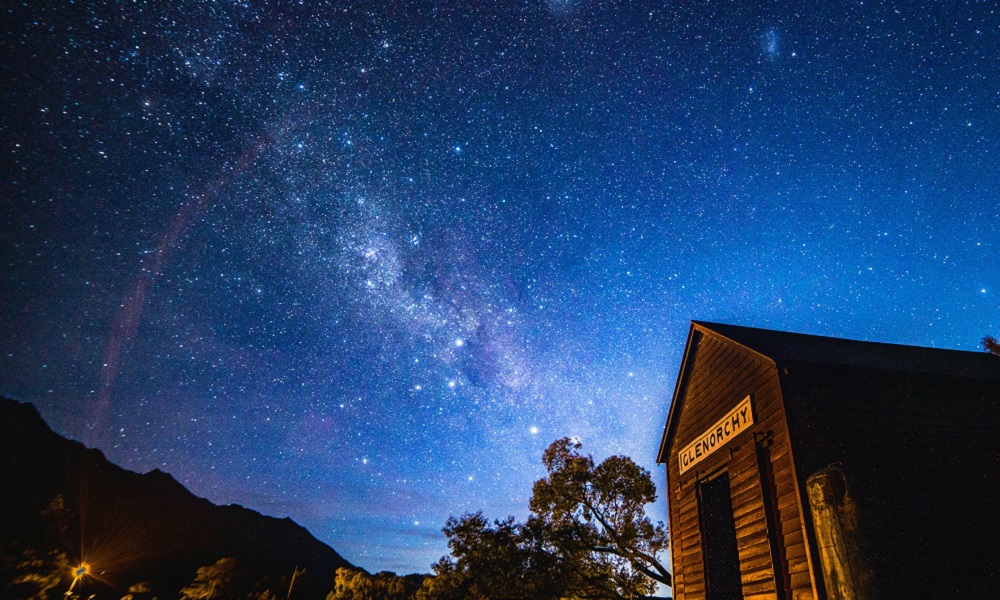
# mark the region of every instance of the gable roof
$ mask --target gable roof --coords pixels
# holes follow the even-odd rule
[[[694,326],[718,334],[769,358],[776,363],[812,363],[866,368],[992,380],[1000,380],[1000,358],[984,352],[975,352],[861,341],[698,321],[692,321]]]
[[[853,340],[700,321],[692,321],[666,424],[657,457],[657,463],[663,463],[678,404],[688,375],[691,347],[696,332],[722,338],[745,348],[778,365],[792,363],[820,364],[996,381],[1000,382],[1000,358],[984,352],[972,352]]]

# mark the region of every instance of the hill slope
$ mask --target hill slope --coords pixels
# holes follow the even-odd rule
[[[229,556],[236,559],[248,587],[267,580],[273,590],[298,567],[307,571],[296,580],[296,598],[323,598],[333,587],[336,568],[352,565],[292,520],[272,518],[237,505],[217,506],[192,494],[168,474],[157,469],[142,475],[111,464],[101,452],[62,437],[50,429],[33,406],[0,397],[0,518],[0,551],[5,555],[0,571],[0,587],[28,571],[58,568],[89,561],[96,577],[86,577],[79,583],[106,597],[120,598],[134,584],[147,580],[161,598],[176,596],[179,589],[193,580],[197,569]],[[59,597],[72,582],[67,569],[51,597]],[[34,566],[24,564],[30,556],[39,560]]]

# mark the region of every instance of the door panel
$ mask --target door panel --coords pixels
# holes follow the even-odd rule
[[[724,473],[699,484],[700,521],[705,565],[707,600],[738,600],[742,598],[741,578],[735,526],[728,473]]]

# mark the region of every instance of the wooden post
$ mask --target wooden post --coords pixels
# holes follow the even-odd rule
[[[816,542],[822,568],[827,600],[874,600],[873,571],[864,536],[863,528],[859,526],[859,509],[850,492],[848,481],[840,464],[833,464],[809,476],[806,483]]]

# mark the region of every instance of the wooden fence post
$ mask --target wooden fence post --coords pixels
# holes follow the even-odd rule
[[[875,600],[873,569],[865,540],[863,528],[859,524],[859,509],[851,493],[847,477],[839,464],[833,464],[810,475],[806,483],[816,543],[819,552],[827,600]]]

